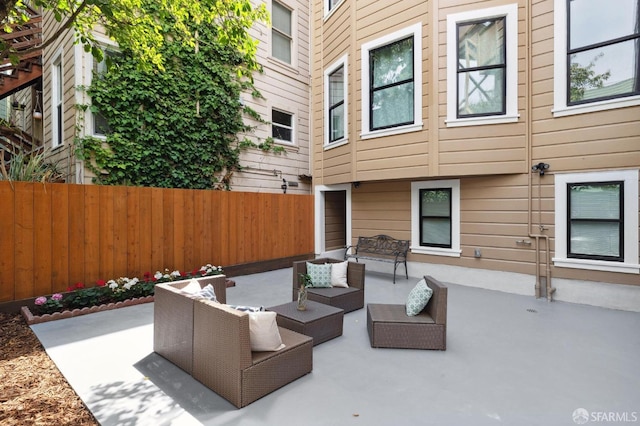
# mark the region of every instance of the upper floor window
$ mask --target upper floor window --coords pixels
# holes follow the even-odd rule
[[[52,70],[52,99],[52,148],[62,145],[64,141],[63,136],[63,117],[64,113],[63,108],[63,69],[62,56],[60,55],[53,61]]]
[[[518,120],[517,103],[517,15],[518,9],[517,4],[508,5],[456,14],[447,15],[447,126],[475,125],[513,122]]]
[[[457,118],[490,115],[501,115],[505,113],[506,60],[505,26],[505,17],[500,17],[468,23],[458,23],[457,28],[458,62],[457,75]]]
[[[416,253],[455,257],[459,257],[461,253],[460,244],[460,180],[436,180],[432,181],[412,182],[411,187],[411,225],[412,235],[411,252]]]
[[[292,22],[292,11],[276,1],[272,1],[272,56],[291,65],[292,61],[292,47],[293,43]]]
[[[640,274],[638,259],[638,170],[624,170],[622,171],[592,172],[555,175],[555,255],[554,266]]]
[[[569,88],[567,101],[569,105],[605,99],[627,96],[640,93],[639,57],[640,53],[640,18],[637,0],[619,0],[613,8],[611,3],[603,0],[595,1],[573,0],[568,2],[569,20],[567,59]]]
[[[325,15],[329,14],[332,11],[344,0],[324,0],[325,6]]]
[[[326,108],[325,123],[325,144],[332,144],[346,140],[347,101],[346,97],[347,89],[347,59],[346,55],[339,60],[325,71],[325,102]]]
[[[636,105],[640,104],[640,3],[636,0],[618,0],[612,8],[612,3],[604,0],[555,0],[554,23],[555,34],[554,91],[554,115],[564,115]]]
[[[110,128],[106,119],[99,109],[96,106],[92,105],[90,109],[93,135],[105,137],[110,132]],[[109,63],[114,56],[118,54],[114,49],[103,49],[103,58],[100,62],[93,58],[93,74],[92,78],[96,76],[100,76],[107,72]]]
[[[422,68],[421,25],[417,24],[410,27],[362,45],[362,115],[362,134],[364,138],[417,130],[421,128],[422,102],[421,104],[422,85],[421,72]]]
[[[295,141],[293,140],[294,128],[293,115],[288,113],[273,109],[272,112],[272,137],[279,142],[284,143],[291,144]]]

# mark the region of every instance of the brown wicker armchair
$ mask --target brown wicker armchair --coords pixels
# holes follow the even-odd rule
[[[365,273],[365,263],[348,262],[347,277],[348,288],[337,287],[329,288],[308,288],[308,299],[321,303],[343,309],[347,313],[364,307]],[[292,298],[293,301],[297,300],[299,288],[299,274],[307,274],[306,261],[298,261],[293,263]],[[339,263],[344,261],[330,258],[318,258],[307,261],[315,264],[334,263]]]
[[[446,350],[447,295],[447,287],[430,276],[424,276],[426,283],[433,291],[433,295],[423,310],[416,316],[407,316],[404,304],[367,304],[367,326],[371,347],[384,348],[427,349]]]
[[[182,292],[181,289],[188,285],[191,280],[182,280],[170,283],[156,284],[154,294],[154,339],[153,343],[154,351],[188,373],[192,374],[193,344],[193,309],[195,298]],[[202,288],[211,283],[214,288],[217,300],[221,303],[226,303],[226,279],[224,275],[199,278],[198,280]]]
[[[194,302],[194,336],[193,377],[212,390],[239,408],[243,407],[312,371],[312,358],[313,338],[278,326],[284,348],[273,352],[251,352],[249,314],[205,299]]]

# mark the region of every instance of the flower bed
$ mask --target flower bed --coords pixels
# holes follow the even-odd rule
[[[223,274],[222,267],[208,264],[195,271],[184,273],[177,271],[169,272],[168,268],[163,272],[158,271],[153,275],[145,273],[143,279],[123,277],[106,281],[99,279],[94,287],[86,287],[81,282],[67,289],[67,293],[56,293],[49,296],[42,296],[35,299],[33,307],[23,306],[20,310],[28,325],[65,318],[149,302],[153,301],[154,288],[157,283],[198,278]],[[227,280],[227,287],[235,285],[233,281]]]

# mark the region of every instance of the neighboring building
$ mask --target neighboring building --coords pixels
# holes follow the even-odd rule
[[[443,281],[567,301],[640,311],[639,203],[640,134],[640,10],[636,1],[619,1],[614,8],[606,1],[561,0],[429,1],[314,0],[313,4],[312,83],[313,180],[316,197],[316,253],[342,255],[345,244],[355,244],[357,237],[384,234],[411,241],[409,268],[410,276],[432,275]],[[367,269],[390,272],[390,263],[367,262]]]
[[[286,0],[266,2],[269,10],[273,15],[273,28],[260,24],[252,29],[252,36],[260,41],[258,59],[264,68],[264,73],[255,75],[256,87],[266,99],[256,101],[248,95],[243,100],[257,110],[268,123],[258,125],[255,133],[249,136],[258,144],[274,134],[274,144],[284,147],[285,153],[265,152],[257,148],[251,148],[241,153],[240,162],[246,169],[231,176],[231,188],[237,191],[281,192],[286,181],[287,193],[311,193],[309,162],[310,73],[309,68],[309,2]],[[43,51],[44,135],[45,145],[53,148],[54,158],[60,161],[68,172],[68,182],[90,184],[93,176],[90,170],[74,155],[74,137],[90,135],[100,138],[106,136],[100,132],[101,117],[80,109],[75,105],[90,105],[91,99],[82,88],[90,86],[93,72],[100,67],[81,45],[73,44],[73,33],[69,31]],[[44,15],[43,35],[52,34],[59,24],[49,15]],[[97,33],[96,38],[107,48],[116,47],[113,41]]]

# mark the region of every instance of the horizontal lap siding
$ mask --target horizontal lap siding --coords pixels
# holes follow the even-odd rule
[[[314,184],[330,184],[338,182],[353,181],[354,157],[351,142],[347,145],[326,150],[324,148],[324,111],[327,107],[324,103],[324,71],[345,55],[347,55],[347,77],[348,81],[347,106],[347,121],[346,136],[350,142],[355,141],[357,136],[354,125],[355,98],[356,94],[352,81],[355,71],[355,49],[351,42],[351,32],[344,29],[350,27],[353,18],[352,14],[353,6],[352,2],[344,2],[335,9],[329,20],[324,20],[324,5],[323,0],[314,1],[313,16],[317,32],[312,38],[314,52],[312,98],[313,102],[312,109],[313,143],[314,155],[313,170]]]
[[[4,233],[0,241],[0,303],[63,291],[79,282],[91,287],[97,281],[127,276],[134,277],[166,268],[183,271],[199,267],[206,263],[227,266],[284,258],[313,252],[313,195],[251,193],[128,187],[116,187],[14,182],[0,182],[0,195],[3,201],[0,217]]]
[[[553,1],[549,0],[533,1],[531,12],[532,17],[531,96],[531,163],[545,162],[550,165],[549,171],[540,180],[547,191],[553,191],[554,174],[559,173],[586,172],[600,170],[637,169],[640,165],[640,106],[613,109],[559,117],[553,116],[554,102],[554,55]],[[599,271],[591,271],[567,268],[552,268],[552,277],[581,280],[610,282],[614,281],[621,284],[638,285],[638,276],[634,274],[615,274]],[[554,202],[542,202],[542,212],[533,211],[534,224],[538,223],[538,216],[544,225],[555,223]],[[550,229],[544,232],[552,237],[551,245],[553,250],[555,244],[553,225],[547,225]],[[534,208],[537,209],[536,196],[534,192]],[[553,198],[553,194],[547,194],[544,198]]]

